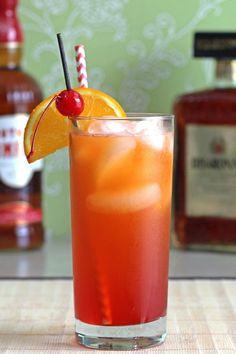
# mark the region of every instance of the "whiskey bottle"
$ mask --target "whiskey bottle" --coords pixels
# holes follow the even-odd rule
[[[194,49],[195,57],[208,57],[216,59],[215,74],[215,82],[212,88],[184,95],[178,98],[174,106],[177,124],[177,152],[176,175],[175,222],[176,240],[177,245],[184,248],[230,251],[236,251],[236,59],[236,33],[201,32],[195,34]]]
[[[21,27],[17,15],[17,0],[1,0],[0,3],[0,250],[11,249],[19,250],[36,248],[41,246],[43,242],[44,236],[42,221],[41,198],[41,176],[42,162],[37,162],[31,165],[28,164],[24,155],[23,144],[24,129],[28,118],[29,113],[42,99],[41,91],[36,81],[22,70],[21,63],[23,39]]]

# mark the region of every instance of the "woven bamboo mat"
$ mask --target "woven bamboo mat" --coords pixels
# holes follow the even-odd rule
[[[16,280],[2,280],[0,284],[0,354],[6,354],[15,353],[19,354],[26,353],[64,353],[93,352],[78,346],[75,340],[74,333],[72,292],[72,282],[68,280]],[[162,346],[138,351],[134,353],[145,353],[149,352],[171,354],[194,353],[209,354],[214,353],[227,354],[236,353],[236,281],[230,280],[172,280],[169,284],[168,329],[168,336],[166,342]]]

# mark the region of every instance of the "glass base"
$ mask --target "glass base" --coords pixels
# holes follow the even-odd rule
[[[158,320],[138,325],[122,326],[104,326],[92,325],[84,323],[77,319],[75,323],[76,329],[76,334],[79,344],[89,348],[105,350],[123,350],[142,349],[162,344],[165,340],[166,334],[166,317],[163,317]]]

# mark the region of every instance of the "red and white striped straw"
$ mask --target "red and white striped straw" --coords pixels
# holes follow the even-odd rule
[[[76,65],[78,76],[77,78],[80,85],[80,87],[88,87],[88,83],[86,65],[86,59],[84,45],[80,44],[75,46],[76,58]]]

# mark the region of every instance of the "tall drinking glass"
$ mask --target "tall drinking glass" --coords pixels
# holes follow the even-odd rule
[[[119,119],[113,117],[95,118],[80,118],[72,120],[70,136],[70,168],[73,260],[74,300],[76,324],[76,333],[79,343],[85,346],[100,349],[132,349],[143,348],[162,343],[166,335],[166,320],[170,221],[173,153],[173,116],[150,114],[136,114]]]

